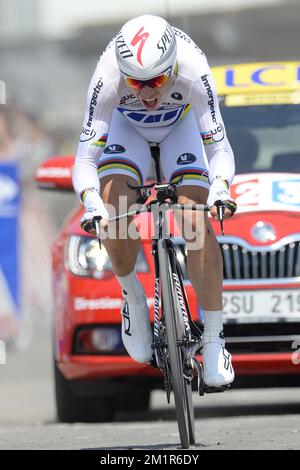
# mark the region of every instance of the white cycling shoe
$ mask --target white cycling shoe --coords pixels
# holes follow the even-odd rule
[[[152,348],[153,335],[149,319],[149,313],[146,298],[137,304],[130,303],[124,298],[121,312],[122,316],[122,339],[125,347],[129,355],[136,361],[140,363],[146,363],[150,361],[153,353]]]
[[[226,386],[233,382],[235,376],[234,371],[232,366],[231,355],[225,348],[225,341],[220,338],[208,339],[203,338],[202,345],[202,354],[204,374],[204,382],[206,386],[219,388],[220,387]]]

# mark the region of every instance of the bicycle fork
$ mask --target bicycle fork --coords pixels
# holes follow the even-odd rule
[[[186,307],[186,296],[182,282],[176,272],[174,262],[178,269],[177,260],[173,259],[171,263],[173,280],[179,304],[182,311],[184,324],[185,337],[182,341],[178,342],[178,347],[185,346],[182,349],[184,353],[184,370],[183,374],[185,379],[191,383],[194,378],[197,377],[198,392],[201,397],[204,393],[204,383],[202,366],[195,356],[197,351],[200,347],[201,339],[201,333],[197,326],[194,324],[189,311]],[[160,283],[160,272],[158,252],[158,241],[154,240],[152,247],[152,253],[154,257],[155,276],[154,313],[154,339],[153,346],[156,365],[164,375],[164,381],[168,404],[170,402],[171,384],[169,367],[167,359],[167,344],[165,336],[164,323],[161,318],[160,313],[160,298],[160,292],[161,288]],[[167,250],[172,250],[171,242],[164,240],[167,245],[163,248]],[[192,324],[197,334],[193,338],[191,327]]]

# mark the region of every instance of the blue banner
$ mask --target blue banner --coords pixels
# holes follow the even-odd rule
[[[10,315],[17,316],[21,315],[20,302],[20,250],[19,227],[19,221],[21,201],[21,192],[18,165],[14,162],[0,163],[0,316],[6,316]]]

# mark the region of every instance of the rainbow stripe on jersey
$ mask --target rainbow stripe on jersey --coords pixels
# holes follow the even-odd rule
[[[123,158],[112,158],[100,160],[98,167],[98,174],[99,178],[100,178],[109,174],[126,174],[133,177],[141,184],[143,183],[143,179],[142,174],[138,166],[132,161],[128,159],[121,157]]]
[[[208,170],[206,169],[189,167],[189,168],[180,169],[175,171],[171,176],[171,183],[176,183],[180,179],[178,178],[183,177],[184,182],[186,180],[199,180],[205,183],[209,184],[208,175]]]

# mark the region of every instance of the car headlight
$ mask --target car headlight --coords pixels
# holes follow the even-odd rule
[[[91,277],[97,279],[101,279],[109,277],[113,275],[112,266],[107,252],[103,244],[100,250],[98,240],[95,238],[82,236],[72,235],[69,240],[68,248],[67,252],[68,264],[70,270],[74,275],[86,277]],[[148,272],[148,265],[142,249],[141,249],[138,255],[136,266],[136,272]]]

